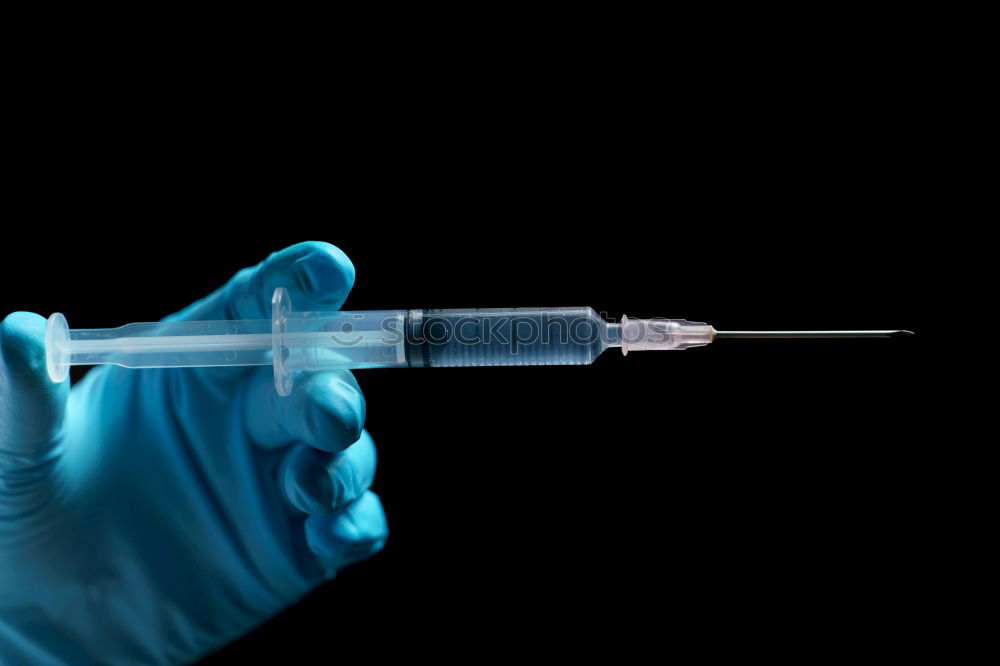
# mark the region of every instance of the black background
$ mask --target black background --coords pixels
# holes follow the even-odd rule
[[[636,656],[648,650],[795,651],[799,643],[848,652],[872,640],[884,647],[918,638],[922,591],[912,583],[924,565],[925,522],[933,512],[935,488],[924,479],[931,447],[916,437],[923,427],[919,313],[931,277],[920,229],[936,212],[924,55],[891,66],[875,51],[778,49],[744,43],[686,60],[648,48],[538,63],[488,58],[463,66],[454,54],[341,68],[333,81],[290,70],[212,73],[163,86],[167,62],[136,68],[132,77],[84,81],[67,61],[51,95],[29,98],[18,138],[27,140],[11,183],[17,205],[8,218],[23,238],[4,237],[2,310],[62,311],[73,327],[101,327],[160,318],[211,291],[237,270],[294,241],[327,240],[347,251],[358,271],[347,309],[588,305],[611,316],[687,318],[725,328],[910,328],[916,338],[890,341],[727,341],[685,353],[606,354],[592,367],[382,371],[358,372],[380,458],[375,489],[384,501],[392,536],[383,554],[342,572],[334,582],[204,664],[243,663],[264,653],[331,662],[353,648],[378,657],[400,648],[417,655],[461,654],[465,643],[487,653],[564,655],[578,650]]]

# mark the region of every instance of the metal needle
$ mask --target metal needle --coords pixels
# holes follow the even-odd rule
[[[851,338],[893,338],[914,335],[913,331],[905,330],[826,330],[822,331],[717,331],[714,339],[828,339]]]

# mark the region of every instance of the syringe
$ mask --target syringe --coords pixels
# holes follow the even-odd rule
[[[71,365],[114,364],[130,368],[234,366],[273,366],[277,392],[286,397],[291,391],[294,374],[299,371],[401,367],[522,366],[543,365],[589,365],[608,348],[621,348],[624,354],[646,350],[674,350],[702,346],[724,338],[884,338],[913,334],[903,330],[800,331],[717,331],[710,325],[684,320],[623,318],[619,324],[606,321],[591,308],[499,308],[366,311],[293,312],[287,289],[277,288],[273,294],[271,320],[190,321],[135,323],[111,329],[70,329],[64,316],[57,312],[48,319],[45,339],[48,371],[53,382],[65,381]]]

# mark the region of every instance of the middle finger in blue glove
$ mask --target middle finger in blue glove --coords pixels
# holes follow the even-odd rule
[[[271,372],[267,369],[260,369],[254,377],[247,393],[246,425],[251,438],[263,448],[279,448],[295,442],[303,442],[323,451],[332,452],[342,451],[360,438],[365,418],[366,407],[364,399],[356,380],[349,371],[328,371],[297,375],[291,396],[281,397],[275,393]]]

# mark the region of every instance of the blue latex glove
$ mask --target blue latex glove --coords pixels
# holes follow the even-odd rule
[[[357,384],[349,371],[301,375],[290,398],[277,397],[270,368],[229,368],[128,370],[111,365],[93,369],[77,387],[52,383],[46,374],[43,343],[44,320],[36,314],[12,313],[0,324],[0,664],[169,664],[190,662],[223,646],[296,601],[342,567],[378,552],[388,535],[380,500],[368,490],[375,472],[376,448],[363,427],[366,406]],[[304,243],[275,253],[259,266],[239,272],[226,286],[171,318],[196,320],[268,318],[273,288],[288,286],[294,303],[303,310],[340,308],[354,282],[354,268],[343,252],[326,243]]]

